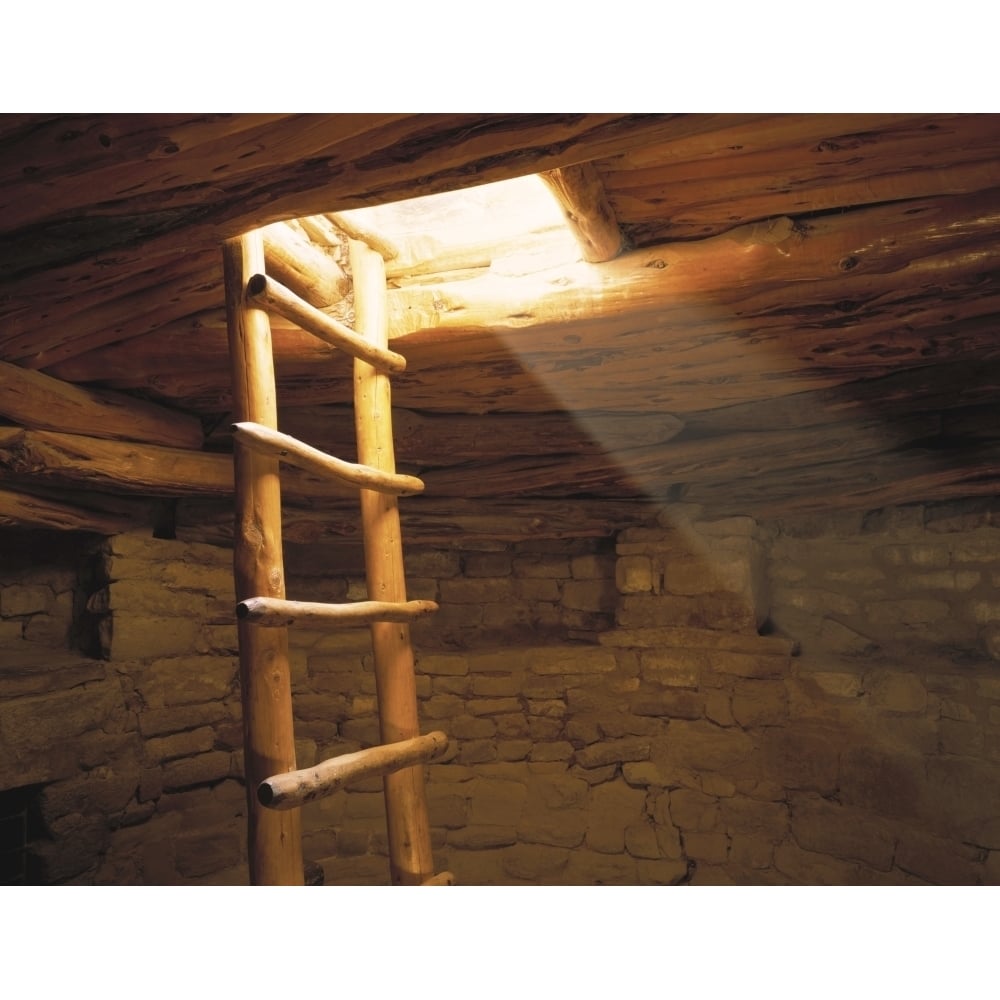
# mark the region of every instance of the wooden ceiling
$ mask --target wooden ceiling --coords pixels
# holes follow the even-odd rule
[[[221,281],[221,241],[251,228],[302,217],[318,217],[292,229],[334,260],[328,215],[582,163],[600,181],[625,249],[610,261],[551,263],[517,259],[518,243],[406,255],[389,262],[392,335],[408,369],[393,381],[399,466],[424,478],[426,491],[401,506],[409,533],[435,540],[602,534],[649,516],[666,500],[702,504],[707,516],[775,516],[994,494],[1000,470],[995,413],[1000,394],[1000,118],[986,115],[422,115],[0,116],[0,458],[0,522],[108,531],[143,522],[208,540],[225,537],[230,513],[229,374]],[[353,459],[350,360],[281,320],[274,327],[282,428],[344,458]],[[356,535],[355,502],[301,475],[286,481],[286,537],[307,541]]]

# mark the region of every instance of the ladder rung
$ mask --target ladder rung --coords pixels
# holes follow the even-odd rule
[[[312,624],[324,624],[334,628],[370,624],[374,622],[410,622],[438,610],[436,602],[425,600],[415,600],[402,603],[374,601],[364,601],[336,604],[294,601],[267,597],[254,597],[240,602],[235,609],[238,618],[264,627],[279,627],[301,622]]]
[[[325,453],[275,429],[253,422],[240,422],[232,425],[235,440],[261,454],[272,456],[311,473],[332,478],[355,487],[397,496],[403,496],[423,492],[424,483],[416,477],[402,474],[385,472],[370,466],[347,462]]]
[[[449,871],[444,871],[433,876],[421,883],[422,886],[445,885],[455,885],[455,875]]]
[[[370,364],[379,371],[389,373],[400,373],[406,369],[406,359],[396,352],[376,346],[357,334],[354,330],[317,309],[283,285],[261,273],[256,273],[250,279],[247,286],[247,297],[252,304],[283,316],[326,343]]]
[[[260,783],[257,789],[258,800],[265,806],[277,810],[292,809],[335,792],[352,781],[389,774],[407,767],[429,762],[443,755],[448,748],[448,738],[442,731],[434,732],[411,739],[361,750],[324,761],[313,767],[276,775]]]

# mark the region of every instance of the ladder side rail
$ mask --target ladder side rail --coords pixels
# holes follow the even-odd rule
[[[391,883],[420,885],[434,874],[423,769],[419,764],[384,776]],[[419,726],[413,653],[407,623],[376,622],[371,627],[382,743],[395,743],[419,736]],[[406,593],[397,498],[363,489],[360,494],[369,600],[405,603]],[[389,378],[364,361],[354,360],[354,398],[359,462],[391,473],[395,471]],[[382,349],[388,342],[387,292],[384,260],[366,244],[353,239],[348,242],[354,281],[357,332]]]
[[[251,884],[303,885],[300,811],[277,812],[263,808],[256,796],[257,783],[272,775],[296,769],[287,636],[286,629],[258,629],[242,620],[238,624],[248,815],[248,854]],[[275,427],[277,418],[270,326],[266,313],[248,306],[245,293],[250,277],[262,269],[264,261],[263,241],[258,231],[224,243],[223,264],[235,418]],[[237,443],[234,447],[236,517],[234,544],[234,572],[237,601],[260,595],[277,598],[285,597],[281,528],[280,490],[277,458],[258,454]]]

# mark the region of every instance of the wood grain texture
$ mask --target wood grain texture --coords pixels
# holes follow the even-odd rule
[[[287,629],[258,630],[242,620],[238,622],[245,771],[248,807],[248,855],[251,884],[274,885],[303,885],[300,813],[275,813],[262,808],[253,790],[268,777],[296,769]],[[285,589],[281,529],[281,497],[277,459],[237,446],[235,453],[235,515],[234,573],[236,601],[258,596],[285,598]],[[275,427],[276,409],[269,329],[266,314],[245,304],[245,290],[250,277],[263,267],[263,243],[259,234],[228,242],[222,249],[236,413],[239,419]]]

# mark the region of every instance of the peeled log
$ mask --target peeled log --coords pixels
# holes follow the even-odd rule
[[[710,325],[714,315],[745,315],[766,298],[770,310],[787,316],[802,308],[823,301],[824,278],[837,287],[838,302],[847,295],[864,296],[869,282],[879,286],[881,276],[890,275],[890,285],[899,292],[901,270],[906,272],[906,287],[918,286],[925,261],[929,271],[979,274],[1000,262],[1000,188],[967,198],[930,199],[863,210],[846,215],[799,222],[783,217],[746,225],[701,242],[668,244],[634,251],[602,264],[582,264],[513,279],[491,274],[461,282],[409,287],[389,292],[390,323],[394,338],[420,331],[518,332],[600,321],[615,330],[638,330],[654,325],[661,331],[675,321],[683,330],[695,319]],[[972,246],[977,251],[972,261],[962,252]]]
[[[378,621],[403,623],[410,622],[438,610],[438,605],[432,601],[408,601],[400,604],[376,601],[363,601],[341,604],[295,601],[259,597],[246,599],[237,605],[237,618],[265,627],[278,627],[303,622],[316,626],[339,628],[370,624]]]
[[[159,496],[233,495],[233,459],[230,455],[98,439],[86,436],[47,431],[27,431],[21,428],[1,428],[0,433],[0,469],[25,479],[89,487],[101,491],[135,493]],[[285,490],[290,496],[336,497],[357,495],[357,488],[341,486],[329,480],[317,480],[291,468],[284,475]]]
[[[0,414],[26,427],[55,430],[71,427],[75,432],[101,438],[128,440],[176,447],[199,448],[203,440],[202,424],[196,418],[110,390],[88,389],[70,384],[42,373],[0,361]]]
[[[263,229],[266,271],[315,308],[322,309],[342,300],[350,289],[350,279],[336,261],[311,242],[298,234],[285,223],[276,223]]]
[[[585,163],[545,171],[539,175],[559,202],[580,246],[584,259],[589,262],[600,262],[613,259],[622,251],[624,240],[613,210],[609,202],[600,176],[593,164]]]
[[[299,807],[317,799],[332,794],[349,783],[372,777],[387,776],[403,769],[429,762],[442,756],[448,748],[448,737],[440,730],[428,734],[389,744],[368,748],[325,761],[313,767],[276,775],[260,783],[257,792],[259,801],[270,809],[285,810]]]
[[[394,495],[405,495],[423,492],[423,484],[417,477],[386,472],[372,467],[343,461],[277,430],[250,422],[232,424],[235,442],[262,454],[277,458],[322,478],[329,478],[343,485]]]
[[[134,526],[134,520],[126,515],[117,515],[91,510],[84,507],[31,495],[8,489],[0,488],[0,525],[7,526],[89,531],[107,535],[117,534]]]
[[[403,371],[406,365],[405,358],[391,351],[373,347],[346,325],[315,308],[279,283],[263,274],[255,274],[249,280],[247,292],[248,298],[256,307],[277,313],[296,324],[315,337],[355,358],[362,358],[380,370],[397,373]]]

